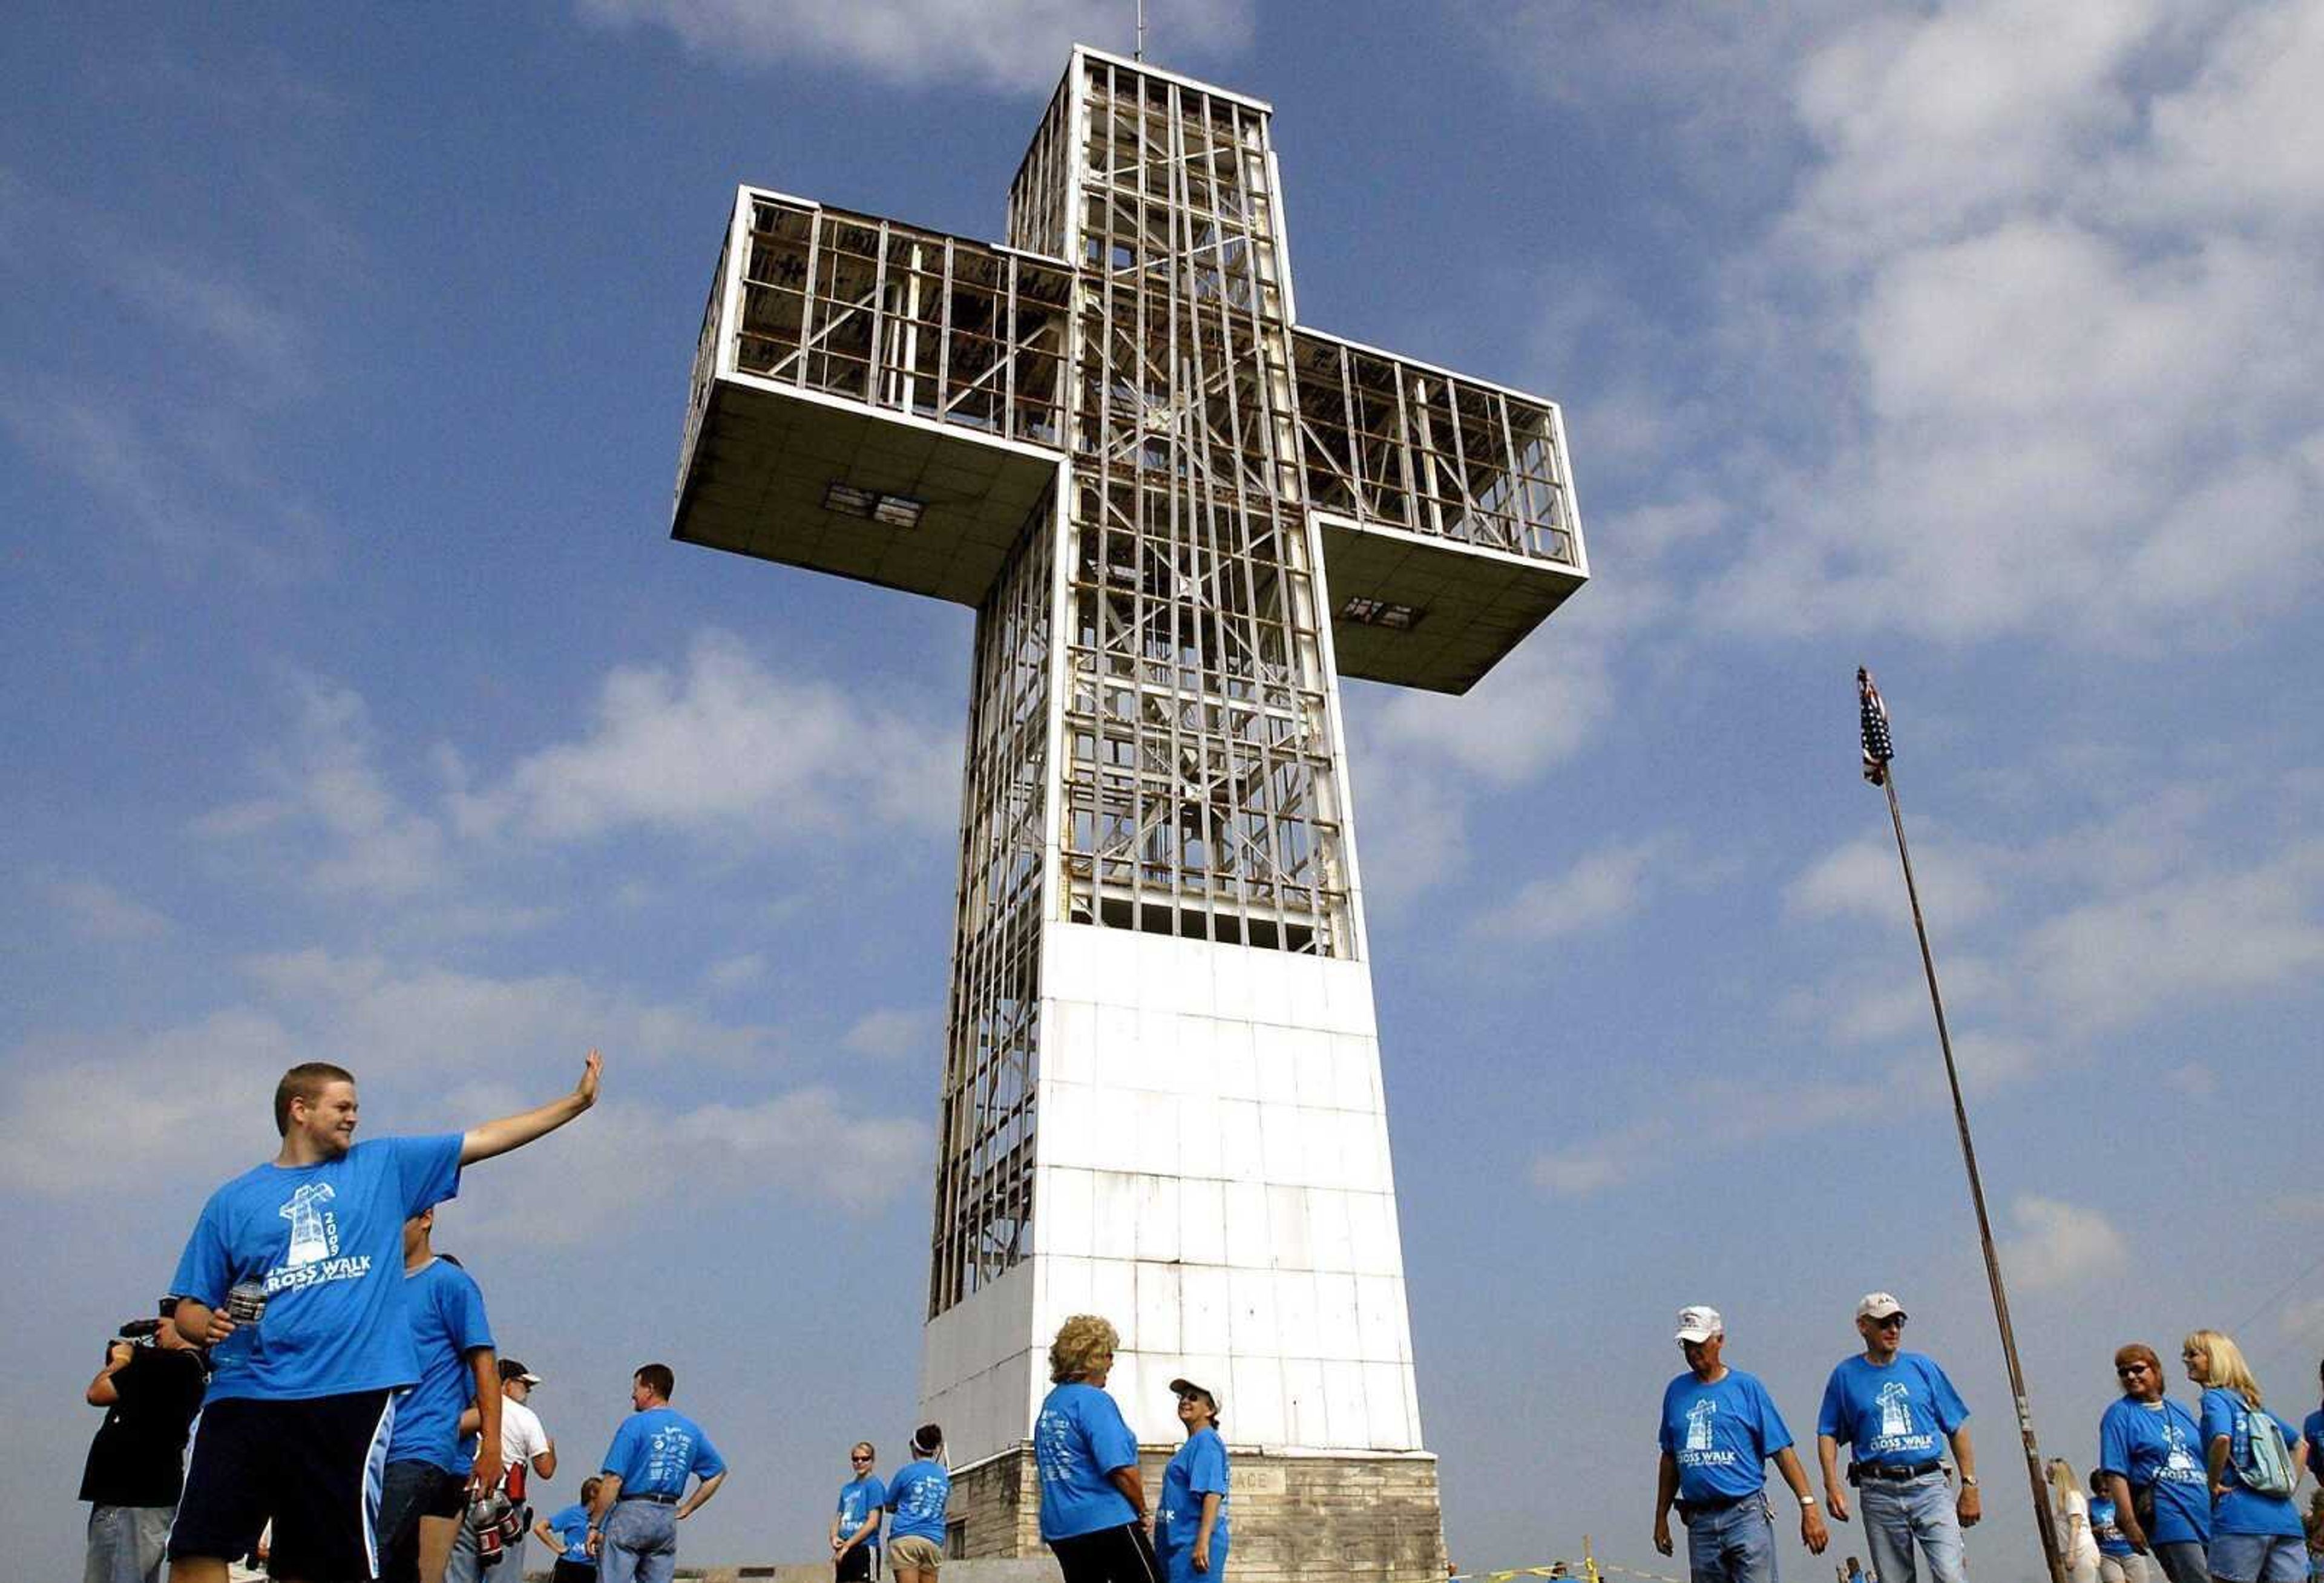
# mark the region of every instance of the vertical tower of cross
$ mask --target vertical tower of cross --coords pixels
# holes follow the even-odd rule
[[[923,1413],[947,1428],[963,1554],[1030,1551],[1038,1496],[1028,1443],[1055,1325],[1076,1311],[1108,1315],[1124,1337],[1109,1387],[1147,1444],[1176,1440],[1169,1379],[1184,1374],[1215,1390],[1237,1460],[1235,1569],[1240,1578],[1413,1577],[1443,1569],[1434,1467],[1420,1433],[1339,694],[1340,675],[1463,692],[1587,577],[1560,417],[1553,404],[1315,332],[1297,323],[1267,105],[1086,48],[1076,51],[1010,189],[1008,246],[991,246],[747,188],[739,195],[697,346],[672,531],[678,538],[961,602],[977,611],[921,1391]]]

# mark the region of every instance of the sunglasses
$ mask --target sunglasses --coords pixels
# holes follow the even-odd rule
[[[2127,1377],[2149,1372],[2150,1366],[2144,1363],[2134,1363],[2118,1367],[2116,1370],[2118,1377]]]
[[[872,1457],[861,1455],[850,1455],[850,1462],[870,1462],[873,1460]]]

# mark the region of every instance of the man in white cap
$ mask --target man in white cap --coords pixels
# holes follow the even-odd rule
[[[1855,1309],[1855,1323],[1866,1350],[1840,1361],[1830,1376],[1818,1419],[1818,1448],[1828,1509],[1835,1521],[1849,1522],[1849,1499],[1837,1466],[1840,1444],[1851,1448],[1845,1482],[1859,1488],[1872,1569],[1882,1583],[1915,1583],[1915,1543],[1927,1560],[1932,1583],[1965,1583],[1963,1529],[1979,1521],[1981,1505],[1966,1406],[1944,1371],[1931,1358],[1900,1349],[1906,1312],[1892,1293],[1866,1293]],[[1957,1497],[1948,1481],[1944,1458],[1948,1445],[1961,1478]]]
[[[1801,1509],[1801,1538],[1813,1554],[1824,1551],[1828,1532],[1786,1426],[1766,1390],[1756,1377],[1724,1366],[1724,1322],[1716,1309],[1697,1305],[1680,1310],[1676,1336],[1690,1368],[1672,1380],[1664,1394],[1659,1437],[1661,1450],[1653,1540],[1660,1554],[1674,1552],[1668,1516],[1674,1503],[1687,1529],[1692,1583],[1775,1583],[1777,1571],[1771,1508],[1766,1496],[1764,1463],[1771,1456]]]
[[[558,1467],[555,1446],[536,1413],[528,1404],[529,1393],[542,1381],[517,1358],[498,1358],[501,1393],[502,1489],[512,1505],[526,1509],[529,1479],[551,1479]],[[522,1579],[525,1537],[521,1533],[504,1546],[498,1559],[488,1563],[481,1554],[474,1523],[464,1521],[458,1529],[446,1575],[447,1583],[478,1583],[488,1568],[502,1578]],[[475,1432],[476,1411],[473,1407],[461,1424],[462,1433]],[[529,1508],[521,1519],[529,1532],[532,1518]]]

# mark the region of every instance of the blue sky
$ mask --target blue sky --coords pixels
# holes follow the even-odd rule
[[[2089,1459],[2113,1344],[2216,1324],[2238,1333],[2278,1404],[2305,1409],[2324,1338],[2314,1109],[2324,945],[2324,722],[2313,677],[2324,431],[2320,387],[2324,4],[1349,6],[1157,2],[1151,56],[1275,104],[1301,314],[1311,324],[1562,400],[1597,580],[1468,699],[1348,687],[1354,771],[1423,1400],[1455,1560],[1482,1569],[1579,1553],[1647,1565],[1653,1419],[1679,1304],[1711,1301],[1802,1434],[1864,1289],[1895,1289],[1976,1409],[1995,1514],[1970,1549],[1983,1576],[2034,1576],[2004,1380],[1880,798],[1855,776],[1853,667],[1881,676],[2045,1448]],[[476,1171],[438,1233],[482,1277],[503,1344],[549,1379],[536,1403],[577,1466],[611,1434],[636,1362],[664,1358],[737,1469],[687,1541],[699,1562],[811,1555],[850,1440],[900,1445],[913,1410],[967,612],[669,543],[668,501],[696,326],[733,187],[746,181],[976,236],[1000,235],[1006,184],[1073,39],[1126,49],[1128,2],[862,0],[849,7],[597,0],[464,14],[36,8],[0,62],[0,657],[11,683],[0,723],[0,1164],[16,1365],[1,1385],[0,1519],[28,1576],[73,1564],[86,1380],[110,1326],[157,1293],[208,1188],[272,1148],[266,1096],[293,1059],[354,1065],[374,1133],[457,1126],[562,1089],[592,1042],[609,1055],[606,1104],[553,1145]]]

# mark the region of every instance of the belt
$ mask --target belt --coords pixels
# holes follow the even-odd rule
[[[680,1498],[677,1494],[652,1492],[642,1492],[636,1494],[622,1493],[617,1499],[617,1504],[632,1501],[639,1501],[665,1505],[675,1505]]]
[[[1674,1504],[1683,1516],[1689,1517],[1697,1514],[1728,1510],[1747,1501],[1757,1498],[1765,1492],[1754,1491],[1748,1494],[1729,1496],[1715,1496],[1700,1500],[1678,1500]]]
[[[1945,1465],[1940,1460],[1933,1459],[1918,1463],[1900,1465],[1872,1462],[1850,1463],[1848,1473],[1850,1481],[1859,1483],[1865,1478],[1891,1482],[1902,1482],[1919,1477],[1941,1469]]]

